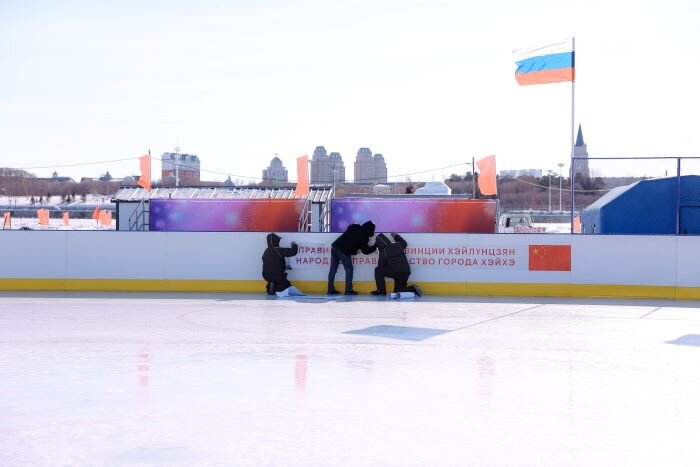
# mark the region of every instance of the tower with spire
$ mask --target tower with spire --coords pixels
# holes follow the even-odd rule
[[[573,150],[573,157],[582,157],[586,159],[582,160],[575,160],[573,166],[573,175],[575,179],[577,175],[584,178],[589,178],[590,176],[588,156],[587,146],[584,141],[582,133],[581,125],[579,124],[578,132],[575,144]]]

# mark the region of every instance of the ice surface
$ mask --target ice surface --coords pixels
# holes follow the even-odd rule
[[[425,297],[409,301],[390,301],[363,296],[334,299],[281,299],[247,295],[1,293],[0,298],[0,466],[152,466],[277,465],[281,466],[390,465],[700,465],[697,437],[700,432],[700,346],[677,344],[700,334],[700,303],[672,301]]]

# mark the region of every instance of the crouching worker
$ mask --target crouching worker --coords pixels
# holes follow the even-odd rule
[[[408,243],[397,233],[390,233],[394,240],[393,242],[384,234],[378,235],[375,244],[379,252],[378,265],[375,269],[375,279],[377,290],[370,293],[373,295],[387,295],[386,289],[385,278],[388,277],[394,279],[394,292],[390,298],[410,298],[416,296],[421,296],[422,292],[417,285],[407,286],[408,279],[411,272],[409,264],[405,254],[405,249]]]
[[[263,278],[267,281],[267,294],[281,297],[290,296],[303,296],[304,294],[291,284],[287,278],[286,270],[292,268],[287,266],[285,258],[295,256],[298,251],[298,245],[294,242],[291,243],[291,248],[286,248],[280,247],[280,243],[281,237],[273,233],[267,235],[267,248],[264,252],[262,258],[263,267],[262,274]]]

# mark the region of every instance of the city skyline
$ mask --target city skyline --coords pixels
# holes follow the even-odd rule
[[[688,60],[700,38],[695,23],[700,7],[690,0],[602,2],[500,1],[476,6],[453,0],[332,3],[308,0],[298,6],[270,0],[247,4],[164,2],[101,4],[79,0],[58,4],[44,0],[29,3],[9,0],[0,4],[0,67],[0,125],[3,129],[3,166],[22,168],[46,178],[54,171],[70,177],[132,174],[138,170],[137,156],[170,152],[177,146],[202,158],[202,176],[208,179],[260,178],[260,168],[276,152],[289,171],[289,180],[296,180],[296,157],[311,153],[310,141],[323,141],[340,154],[354,154],[357,140],[393,158],[388,177],[461,164],[443,172],[468,173],[471,159],[496,154],[498,169],[532,167],[554,170],[570,162],[571,88],[568,83],[522,87],[515,82],[511,51],[576,35],[576,127],[583,122],[591,156],[694,156],[700,143],[694,127],[694,114],[700,103],[700,93],[692,80],[700,70],[698,61]],[[661,57],[674,68],[644,67],[651,57]],[[638,163],[616,167],[620,174],[641,169]],[[111,161],[77,168],[61,165]],[[442,169],[423,178],[441,178]]]

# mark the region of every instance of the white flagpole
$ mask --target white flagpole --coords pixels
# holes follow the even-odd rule
[[[572,47],[573,61],[572,63],[574,76],[571,82],[571,152],[570,167],[571,199],[570,231],[573,235],[574,231],[574,212],[575,208],[574,181],[574,143],[575,113],[575,55],[576,57],[575,48],[575,37],[572,37]]]

